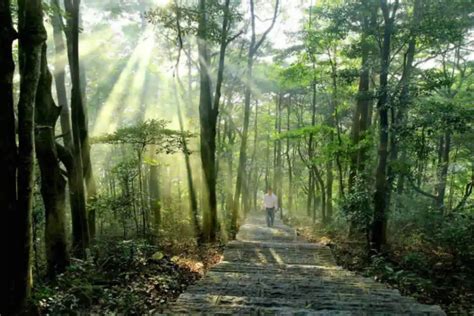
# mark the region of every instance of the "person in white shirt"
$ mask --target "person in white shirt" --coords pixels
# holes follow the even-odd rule
[[[272,188],[268,188],[268,190],[263,199],[263,207],[265,208],[266,212],[266,218],[267,226],[271,228],[274,224],[274,220],[275,212],[278,208],[278,199],[276,195],[272,193]]]

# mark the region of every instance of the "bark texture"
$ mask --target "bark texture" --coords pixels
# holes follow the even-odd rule
[[[47,268],[47,273],[50,278],[54,278],[59,273],[64,272],[66,267],[69,263],[69,257],[67,249],[66,233],[65,228],[65,189],[66,181],[63,177],[56,148],[55,137],[55,126],[60,114],[61,108],[56,106],[51,93],[52,83],[52,77],[48,67],[46,55],[46,44],[44,44],[42,49],[41,64],[41,72],[36,99],[36,105],[35,120],[36,124],[35,137],[36,154],[41,175],[41,192],[45,208],[46,227],[45,228],[45,237]]]

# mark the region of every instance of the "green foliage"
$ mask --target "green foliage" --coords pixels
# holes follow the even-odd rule
[[[292,138],[296,139],[305,137],[310,135],[319,136],[323,136],[331,132],[333,129],[325,125],[317,125],[313,126],[307,126],[297,129],[296,129],[281,133],[279,136],[279,139]]]
[[[266,44],[256,57],[252,82],[251,110],[249,148],[246,183],[251,191],[275,182],[281,169],[282,204],[285,208],[292,193],[292,213],[306,209],[311,166],[316,167],[324,185],[332,175],[332,195],[325,200],[333,203],[332,223],[322,223],[318,217],[322,212],[320,187],[315,190],[315,230],[342,238],[348,235],[348,227],[355,228],[354,244],[360,253],[347,251],[348,265],[386,282],[401,288],[405,293],[442,293],[449,286],[462,289],[472,275],[473,255],[472,196],[454,213],[450,214],[462,197],[465,185],[471,181],[470,167],[474,153],[473,66],[470,46],[473,2],[468,0],[452,1],[438,0],[422,1],[421,18],[414,20],[414,1],[402,1],[394,20],[389,77],[389,139],[389,155],[398,149],[399,157],[388,162],[391,173],[390,211],[387,215],[389,246],[385,257],[368,258],[366,240],[373,215],[373,174],[378,156],[378,114],[375,108],[380,70],[380,45],[383,38],[383,24],[379,1],[320,0],[307,11],[300,30],[282,51]],[[194,98],[197,94],[196,43],[200,13],[195,1],[170,1],[168,6],[149,10],[155,5],[153,0],[85,1],[83,7],[98,16],[84,18],[84,60],[87,71],[87,94],[91,120],[100,116],[104,103],[127,115],[114,117],[120,127],[116,132],[92,139],[95,144],[110,144],[115,146],[94,146],[93,151],[106,148],[105,163],[94,170],[99,177],[99,196],[88,205],[97,213],[97,246],[90,261],[76,261],[55,283],[37,284],[36,298],[45,314],[66,314],[76,312],[145,314],[168,299],[164,291],[173,291],[173,297],[186,282],[175,284],[182,271],[175,275],[166,250],[130,238],[155,238],[164,248],[187,249],[196,245],[190,218],[182,172],[174,172],[180,161],[173,156],[170,164],[158,153],[173,154],[183,150],[183,140],[195,135],[169,129],[163,120],[136,121],[147,113],[142,107],[159,104],[158,115],[175,115],[175,101],[167,102],[176,91],[167,89],[176,78],[166,78],[164,71],[175,56],[162,56],[176,51],[168,42],[189,54],[189,95],[185,120],[193,128],[198,120]],[[226,221],[231,203],[239,141],[242,134],[242,110],[247,42],[247,37],[228,47],[218,135],[218,163],[219,217]],[[432,198],[420,197],[407,183],[397,192],[402,179],[412,180],[429,195],[437,195],[440,137],[448,133],[452,138],[446,195],[448,206],[444,215],[433,208]],[[206,39],[211,49],[210,63],[212,72],[218,57],[213,46],[222,41],[223,1],[209,0],[206,12]],[[354,106],[359,98],[367,99],[372,113],[363,140],[354,145],[351,139]],[[414,68],[408,82],[409,101],[405,104],[400,100],[409,40],[416,38]],[[244,2],[231,1],[229,40],[238,34],[237,27],[249,33],[249,22],[240,23],[246,16],[240,12]],[[351,157],[361,149],[365,150],[364,170],[349,191],[346,184]],[[159,35],[153,43],[166,38],[168,44],[153,48],[148,61],[141,49],[152,43],[144,20],[157,26]],[[359,77],[363,66],[370,71],[369,92],[358,94]],[[37,236],[43,236],[44,210],[38,206],[33,213]],[[97,39],[107,44],[106,53],[91,54],[87,51]],[[161,223],[156,231],[153,208],[160,205]],[[311,125],[313,88],[315,87],[315,123]],[[362,48],[369,50],[367,65],[361,65]],[[160,188],[151,194],[150,182]],[[55,10],[46,5],[44,10],[50,14]],[[308,142],[310,136],[314,141],[310,152]],[[109,241],[112,236],[126,241]],[[269,1],[256,4],[265,8]],[[283,108],[281,113],[274,109],[279,105]],[[91,121],[94,127],[104,123]],[[155,92],[159,82],[160,96]],[[305,217],[299,224],[308,224]]]
[[[374,277],[376,280],[392,284],[396,284],[398,288],[402,289],[402,292],[407,293],[418,292],[420,293],[433,291],[434,285],[430,279],[424,278],[411,271],[402,269],[390,262],[383,256],[374,256],[371,261],[371,265],[367,269],[366,273]]]
[[[436,230],[430,234],[426,234],[427,241],[430,242],[433,248],[440,247],[452,255],[453,264],[456,266],[474,266],[474,246],[473,242],[474,238],[474,214],[464,213],[453,213],[446,216],[439,222]]]
[[[373,212],[372,203],[372,195],[370,188],[365,180],[360,177],[356,177],[354,185],[354,189],[346,195],[342,201],[341,206],[341,211],[345,216],[348,222],[353,224],[357,230],[367,232],[368,227],[372,219]]]
[[[142,151],[147,145],[154,145],[157,153],[162,152],[170,154],[183,149],[183,145],[182,143],[183,137],[188,138],[192,136],[192,134],[188,132],[182,133],[178,131],[172,130],[166,128],[167,122],[163,120],[147,120],[149,121],[140,122],[132,126],[124,127],[118,129],[113,133],[97,137],[93,139],[93,143],[120,144],[129,144]]]
[[[146,314],[157,309],[169,300],[175,299],[186,285],[195,281],[198,275],[172,261],[170,257],[163,256],[159,259],[153,256],[158,248],[141,241],[126,240],[122,241],[106,240],[102,239],[94,248],[92,252],[94,256],[91,260],[74,262],[65,273],[59,276],[55,282],[37,285],[33,299],[39,307],[42,313],[49,314],[74,314],[84,312],[106,314],[112,313],[135,314]]]
[[[416,31],[419,35],[420,42],[428,47],[436,47],[450,43],[457,43],[463,41],[467,30],[473,26],[473,20],[471,14],[474,9],[474,3],[469,0],[461,0],[448,2],[443,0],[434,0],[432,1],[424,2],[423,13],[423,19],[420,20]]]
[[[283,87],[287,89],[296,88],[307,88],[310,84],[313,78],[313,74],[310,68],[306,66],[301,62],[297,62],[285,68],[280,70],[279,76],[282,83]]]
[[[472,129],[472,122],[474,119],[474,110],[453,102],[448,99],[438,96],[432,96],[424,99],[417,108],[418,112],[417,115],[418,119],[417,122],[420,127],[424,127],[426,132],[431,133],[436,133],[440,131],[448,131],[451,133],[464,133]]]
[[[198,23],[200,16],[199,6],[193,2],[190,6],[179,5],[175,0],[165,7],[159,7],[146,12],[145,16],[150,23],[160,25],[166,30],[171,33],[172,37],[176,37],[176,42],[182,41],[185,36],[197,36],[198,30]],[[207,38],[210,42],[219,43],[222,39],[222,20],[224,15],[225,7],[220,1],[206,1],[206,30]],[[236,8],[231,6],[229,17],[229,25],[233,25],[241,20],[242,16]],[[229,34],[225,40],[227,40],[235,35]]]

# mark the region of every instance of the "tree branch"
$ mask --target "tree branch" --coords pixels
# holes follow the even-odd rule
[[[257,51],[264,41],[269,33],[273,28],[275,24],[278,13],[279,4],[279,0],[276,0],[275,8],[274,13],[271,24],[267,29],[262,35],[260,39],[254,46],[252,49],[253,53]],[[253,30],[253,34],[255,34],[255,21],[254,14],[252,14],[253,18],[252,28]],[[252,10],[253,8],[253,0],[251,1],[252,5]]]
[[[407,177],[409,181],[409,182],[414,190],[418,193],[425,196],[435,200],[437,199],[437,196],[422,190],[421,188],[417,187],[410,177]]]
[[[474,180],[467,184],[465,188],[465,192],[463,197],[456,207],[453,210],[453,212],[456,212],[462,208],[465,204],[467,200],[472,193],[474,184]]]

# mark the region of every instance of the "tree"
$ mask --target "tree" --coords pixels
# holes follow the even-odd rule
[[[240,196],[242,191],[242,187],[245,182],[245,170],[247,162],[247,145],[249,128],[250,114],[250,107],[252,88],[252,72],[256,54],[275,24],[278,12],[279,4],[279,0],[276,0],[274,12],[270,26],[266,29],[257,41],[254,0],[250,0],[250,12],[251,38],[248,50],[246,74],[246,83],[244,97],[244,118],[238,165],[235,192],[233,200],[231,230],[231,235],[234,239],[237,232],[240,203]]]
[[[56,106],[53,99],[51,90],[52,86],[52,77],[48,69],[46,53],[47,49],[45,43],[42,48],[41,59],[41,72],[36,99],[35,124],[36,124],[35,137],[36,154],[41,174],[41,191],[45,208],[46,225],[45,232],[46,255],[47,261],[47,273],[50,278],[54,278],[56,274],[64,272],[69,262],[69,256],[67,248],[65,225],[65,219],[66,195],[65,191],[66,181],[63,176],[60,166],[56,147],[55,134],[55,128],[56,122],[60,115],[61,108]]]
[[[51,4],[53,8],[53,14],[51,18],[51,22],[53,29],[53,34],[55,53],[54,66],[55,70],[54,74],[54,78],[58,103],[61,108],[60,122],[61,124],[62,136],[65,148],[72,153],[73,149],[73,144],[71,124],[71,117],[69,103],[67,97],[65,77],[66,77],[65,70],[65,62],[66,54],[65,45],[63,37],[63,32],[65,28],[63,21],[59,0],[52,0]]]
[[[3,189],[0,192],[0,206],[1,214],[0,227],[2,244],[2,248],[8,254],[11,246],[9,242],[12,237],[12,221],[16,211],[16,197],[17,193],[16,178],[16,170],[17,148],[15,130],[15,115],[13,93],[13,77],[15,67],[12,48],[13,42],[17,37],[17,33],[13,26],[11,11],[11,4],[9,0],[1,0],[0,5],[0,97],[2,101],[0,108],[0,151],[3,153],[0,157],[1,166],[0,171],[0,185]],[[10,270],[13,266],[14,260],[7,260],[7,268],[1,269],[0,273],[1,279],[6,281],[0,282],[0,294],[3,299],[11,298],[11,275]],[[8,310],[6,304],[1,304],[0,309],[0,313],[6,314]]]
[[[182,135],[182,140],[183,150],[185,157],[185,164],[186,168],[187,182],[189,193],[189,198],[191,211],[191,215],[193,226],[195,232],[198,245],[201,244],[203,238],[201,228],[198,217],[198,204],[195,187],[193,181],[193,175],[190,160],[187,140],[185,136],[184,129],[183,115],[182,113],[180,100],[176,94],[176,98],[175,96],[180,131]],[[177,79],[182,87],[179,77]],[[188,94],[192,93],[188,90]]]
[[[392,5],[388,4],[386,0],[380,0],[380,6],[382,11],[384,24],[383,25],[383,37],[382,48],[380,54],[380,79],[379,94],[377,102],[377,107],[379,114],[379,133],[378,156],[378,163],[376,171],[375,180],[374,207],[374,214],[372,226],[371,239],[372,246],[375,251],[379,252],[381,248],[386,242],[386,230],[389,195],[390,189],[387,177],[387,171],[389,135],[389,123],[388,119],[389,105],[389,93],[388,78],[390,66],[391,52],[391,44],[394,22],[400,1],[396,0]]]
[[[371,69],[373,68],[374,56],[373,48],[371,42],[377,17],[377,7],[369,1],[362,1],[361,7],[356,9],[357,15],[357,20],[360,21],[361,28],[360,43],[360,53],[361,63],[359,72],[358,89],[355,108],[353,112],[351,130],[351,142],[352,148],[349,165],[348,186],[348,191],[350,196],[365,196],[359,192],[364,192],[369,185],[369,176],[367,168],[369,157],[368,152],[370,148],[369,141],[369,129],[371,122],[370,108],[373,101],[373,96],[370,90]],[[366,229],[368,223],[359,223],[354,219],[358,217],[356,213],[361,209],[369,207],[367,199],[364,198],[360,199],[354,199],[359,203],[349,203],[348,208],[351,217],[349,234],[352,235],[361,228]],[[363,215],[362,219],[364,222],[368,219]]]
[[[8,274],[5,283],[9,289],[6,297],[7,305],[6,310],[7,314],[18,314],[26,309],[31,290],[30,260],[31,244],[31,218],[33,183],[34,137],[34,121],[35,103],[41,67],[41,50],[46,37],[46,33],[43,23],[42,1],[36,0],[28,1],[18,0],[18,28],[20,72],[20,98],[18,104],[18,154],[16,155],[16,146],[9,144],[8,139],[6,143],[13,152],[7,153],[9,157],[16,156],[16,179],[8,178],[14,182],[7,183],[7,188],[17,188],[15,206],[11,206],[10,196],[6,210],[9,214],[8,228],[7,251],[9,257],[8,264]],[[2,3],[3,17],[7,18],[7,27],[9,23],[9,1]],[[8,73],[12,65],[11,60],[5,76],[8,80]],[[12,135],[13,131],[5,131],[5,135]],[[14,127],[12,122],[7,121],[7,126]],[[12,29],[6,28],[9,37]],[[5,47],[8,51],[8,42],[1,41],[6,44]],[[7,114],[11,111],[7,109]]]
[[[85,115],[81,89],[79,57],[79,14],[80,0],[64,0],[66,11],[69,15],[68,22],[67,41],[69,54],[68,54],[72,85],[71,98],[71,103],[72,127],[74,150],[73,155],[73,169],[70,170],[71,174],[70,190],[74,192],[74,198],[72,210],[73,234],[73,249],[76,255],[80,257],[86,257],[86,248],[89,248],[90,238],[89,224],[87,215],[86,202],[86,194],[84,186],[84,175],[83,148],[88,146],[84,133],[87,128],[85,124]]]
[[[145,202],[143,166],[145,152],[150,146],[152,151],[152,156],[158,153],[172,154],[178,150],[187,150],[186,143],[188,138],[193,135],[185,131],[178,132],[166,128],[167,122],[162,120],[150,120],[137,123],[136,125],[119,128],[113,133],[100,136],[94,139],[94,143],[117,144],[126,144],[132,146],[133,151],[136,156],[134,160],[138,171],[138,179],[139,191],[138,202],[141,212],[141,233],[143,237],[147,237],[147,228],[148,226]],[[155,236],[158,236],[159,227],[161,214],[160,215],[161,207],[158,200],[160,195],[157,181],[158,179],[158,169],[155,161],[152,161],[150,172],[150,179],[151,197],[150,195],[151,208],[154,214]]]

